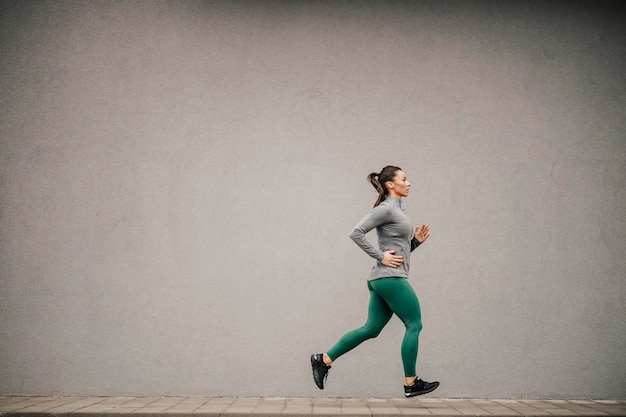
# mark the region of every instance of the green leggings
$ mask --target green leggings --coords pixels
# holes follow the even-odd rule
[[[368,282],[370,297],[367,320],[364,326],[351,331],[342,336],[336,344],[326,353],[333,361],[359,345],[366,340],[377,337],[394,313],[402,320],[406,328],[401,348],[401,355],[406,378],[416,376],[416,365],[419,334],[422,328],[420,305],[414,290],[405,278],[389,277],[373,280]]]

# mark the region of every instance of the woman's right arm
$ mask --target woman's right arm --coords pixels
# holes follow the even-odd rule
[[[388,207],[377,206],[369,213],[355,226],[350,235],[350,238],[366,253],[373,258],[379,261],[383,261],[384,253],[372,245],[365,236],[371,230],[389,221],[392,213]]]

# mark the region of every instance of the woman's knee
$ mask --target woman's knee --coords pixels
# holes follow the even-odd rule
[[[383,328],[384,328],[384,325],[376,324],[366,324],[362,329],[365,335],[368,339],[375,338],[381,333]]]
[[[423,327],[421,319],[414,319],[416,320],[411,320],[404,323],[408,332],[409,331],[419,334],[420,333]]]

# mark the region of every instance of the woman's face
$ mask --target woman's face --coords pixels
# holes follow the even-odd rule
[[[387,182],[387,189],[390,197],[396,198],[408,196],[411,183],[407,181],[406,174],[402,170],[398,170],[393,180]]]

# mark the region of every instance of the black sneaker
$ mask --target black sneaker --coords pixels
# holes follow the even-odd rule
[[[416,377],[414,384],[410,386],[404,386],[405,393],[405,397],[411,397],[420,395],[432,392],[439,386],[439,382],[435,381],[436,382],[426,382]]]
[[[323,360],[323,354],[312,354],[311,357],[311,361],[312,369],[314,380],[319,389],[324,389],[324,384],[328,374],[328,370],[332,367],[325,364]]]

